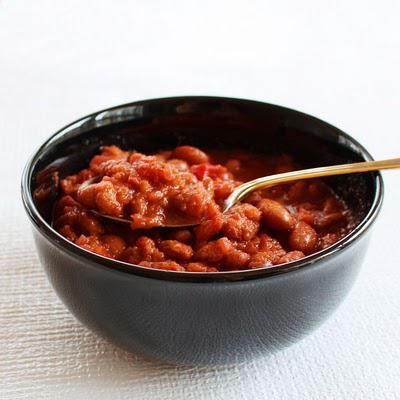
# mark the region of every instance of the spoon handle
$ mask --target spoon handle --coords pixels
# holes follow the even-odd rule
[[[327,176],[348,174],[388,169],[400,168],[400,158],[395,158],[393,159],[344,164],[320,167],[295,171],[258,178],[247,182],[237,187],[225,201],[224,206],[224,212],[230,208],[236,203],[252,191],[269,187],[275,185],[294,181],[302,179],[308,179]]]

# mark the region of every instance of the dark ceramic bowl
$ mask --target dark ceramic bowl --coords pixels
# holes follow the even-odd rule
[[[187,144],[208,148],[243,148],[259,152],[289,152],[306,167],[370,160],[371,156],[357,141],[329,124],[305,114],[278,106],[246,100],[212,97],[179,97],[141,101],[104,110],[81,119],[60,130],[45,142],[28,162],[22,177],[22,194],[24,205],[33,225],[34,236],[40,259],[57,294],[76,317],[92,329],[125,349],[170,362],[196,365],[231,363],[271,353],[297,341],[318,327],[341,302],[352,286],[366,251],[371,226],[378,214],[383,199],[383,185],[380,173],[357,174],[331,178],[327,181],[347,202],[358,218],[357,228],[331,247],[298,261],[278,266],[245,271],[208,273],[171,272],[130,265],[91,253],[66,240],[51,227],[51,205],[57,193],[53,185],[59,178],[82,169],[102,144],[112,144],[145,152]],[[49,186],[49,200],[36,205],[32,193],[39,182]]]

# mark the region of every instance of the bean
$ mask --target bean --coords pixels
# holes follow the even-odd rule
[[[294,217],[283,205],[278,202],[274,200],[268,199],[264,199],[259,202],[258,207],[262,213],[264,222],[268,227],[279,230],[291,230],[295,227],[296,221]]]
[[[305,256],[303,252],[295,250],[295,251],[288,252],[288,253],[279,259],[279,264],[281,264],[291,262],[302,258]]]
[[[150,238],[145,236],[140,236],[137,240],[136,244],[140,250],[141,252],[142,260],[147,261],[164,261],[165,257],[163,253],[157,249],[155,242]]]
[[[231,241],[226,238],[221,238],[217,240],[209,242],[198,249],[196,253],[196,258],[202,261],[207,261],[211,263],[215,263],[219,262],[223,260],[227,254],[233,250],[233,246]]]
[[[172,240],[176,240],[183,243],[190,243],[192,239],[192,234],[190,230],[184,229],[182,230],[173,231],[169,234],[169,238]]]
[[[211,219],[203,221],[200,225],[195,228],[194,230],[196,237],[197,242],[203,242],[208,240],[219,232],[222,228],[224,222],[221,213],[216,213],[214,217]]]
[[[208,157],[204,152],[199,149],[195,147],[189,146],[180,146],[175,148],[172,155],[173,158],[182,159],[186,161],[187,163],[191,165],[196,164],[207,163],[208,161]]]
[[[206,264],[195,262],[197,263],[188,263],[185,268],[187,272],[207,272],[208,268]]]
[[[107,215],[118,216],[122,216],[122,205],[118,201],[116,196],[117,192],[114,186],[111,182],[107,181],[101,181],[97,186],[98,193],[96,196],[96,204],[100,212]]]
[[[91,235],[96,235],[101,234],[104,232],[104,228],[101,222],[96,218],[88,213],[84,211],[83,211],[79,213],[78,220],[78,224],[81,229],[85,232],[89,233]]]
[[[246,266],[250,259],[250,255],[242,251],[234,249],[227,254],[224,261],[226,265],[230,268],[235,269],[240,269]]]
[[[223,233],[230,239],[241,241],[252,239],[257,233],[260,225],[259,222],[261,214],[257,208],[249,204],[245,203],[234,206],[226,213],[224,225],[222,229]]]
[[[273,265],[271,258],[271,254],[268,252],[259,252],[261,253],[257,253],[252,256],[248,265],[249,269],[254,269]]]
[[[315,249],[317,244],[318,236],[315,230],[311,226],[306,223],[301,221],[296,226],[289,236],[289,244],[291,249],[301,251],[305,254],[309,254]]]
[[[184,160],[176,159],[172,159],[168,161],[168,164],[179,171],[184,171],[188,170],[188,164]]]
[[[180,242],[176,240],[163,240],[160,245],[161,250],[169,257],[173,259],[183,260],[188,261],[193,255],[193,250],[190,246]]]
[[[151,261],[143,261],[138,264],[145,267],[160,269],[172,271],[185,271],[185,268],[177,263],[171,260],[166,261],[157,262]]]
[[[119,236],[110,234],[106,235],[105,234],[102,238],[103,243],[104,243],[112,255],[115,257],[119,256],[125,249],[126,248],[126,244],[124,240]]]

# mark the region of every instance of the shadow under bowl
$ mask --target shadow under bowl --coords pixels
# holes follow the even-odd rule
[[[209,273],[194,273],[155,270],[109,259],[89,252],[66,240],[51,227],[51,209],[57,191],[51,191],[48,201],[38,204],[33,197],[34,187],[47,182],[49,189],[54,188],[54,182],[83,168],[102,145],[115,144],[123,148],[149,152],[185,144],[214,149],[244,149],[260,153],[289,153],[305,167],[371,160],[369,153],[353,138],[329,124],[308,115],[275,105],[241,99],[191,96],[140,101],[104,110],[80,119],[57,132],[42,145],[28,162],[22,177],[22,195],[25,208],[34,228],[33,232],[40,259],[57,294],[76,317],[90,328],[127,350],[174,363],[201,365],[232,363],[271,353],[297,341],[318,327],[341,302],[353,284],[367,248],[370,228],[378,214],[383,198],[383,183],[380,173],[357,174],[328,178],[327,182],[345,199],[357,218],[357,227],[343,239],[326,249],[295,262],[256,270]]]

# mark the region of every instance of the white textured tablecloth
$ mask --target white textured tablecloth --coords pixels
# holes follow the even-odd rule
[[[251,1],[84,1],[0,0],[0,346],[0,399],[284,399],[400,399],[400,275],[399,228],[400,176],[398,172],[385,173],[386,197],[383,211],[376,225],[368,256],[354,289],[334,316],[315,333],[296,345],[269,358],[239,365],[214,368],[175,367],[148,361],[122,351],[88,331],[63,306],[50,287],[36,256],[27,219],[23,212],[19,196],[19,181],[21,170],[28,156],[50,134],[73,119],[105,107],[144,98],[186,94],[204,94],[246,97],[282,104],[319,116],[355,136],[378,158],[400,155],[398,116],[400,112],[400,38],[399,29],[400,5],[398,1]]]

